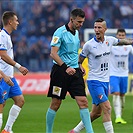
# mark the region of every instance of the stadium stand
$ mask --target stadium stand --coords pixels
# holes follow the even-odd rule
[[[17,31],[13,32],[12,36],[14,45],[15,56],[15,60],[20,63],[21,63],[27,67],[28,67],[31,72],[35,72],[42,71],[49,72],[52,65],[52,62],[50,56],[49,58],[50,47],[50,43],[51,37],[56,28],[62,25],[63,24],[68,22],[69,15],[69,11],[74,8],[77,7],[84,9],[86,13],[86,19],[84,24],[81,30],[81,41],[85,41],[83,39],[83,32],[85,28],[93,28],[93,24],[94,20],[98,17],[104,17],[107,22],[108,27],[111,28],[128,28],[133,29],[133,22],[132,24],[133,16],[133,0],[110,0],[106,1],[102,0],[71,0],[64,2],[62,1],[64,0],[48,0],[50,1],[42,0],[24,0],[20,1],[12,0],[1,0],[0,3],[0,16],[4,11],[9,10],[15,11],[18,15],[20,24]],[[132,72],[133,74],[133,61],[130,61],[129,67],[130,67],[130,72]],[[130,56],[130,60],[133,58],[133,56]],[[1,29],[3,25],[0,25]]]

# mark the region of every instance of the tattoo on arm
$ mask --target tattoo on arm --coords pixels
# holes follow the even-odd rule
[[[120,39],[120,43],[119,41],[118,45],[129,45],[133,44],[133,39],[129,38],[131,39],[127,38],[124,38],[126,39]]]

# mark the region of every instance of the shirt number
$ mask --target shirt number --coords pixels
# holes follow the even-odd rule
[[[108,70],[108,63],[105,63],[101,64],[101,71],[105,71]]]

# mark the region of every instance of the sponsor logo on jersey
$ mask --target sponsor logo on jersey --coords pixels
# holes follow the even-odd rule
[[[96,55],[95,58],[98,58],[104,56],[110,55],[110,52],[105,52],[102,54]]]

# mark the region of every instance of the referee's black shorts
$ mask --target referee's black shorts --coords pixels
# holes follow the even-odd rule
[[[68,91],[73,99],[74,98],[76,97],[74,96],[86,96],[85,90],[85,86],[83,78],[83,75],[80,69],[78,68],[74,68],[76,69],[76,73],[73,75],[68,75],[59,65],[55,64],[54,64],[52,68],[52,69],[50,77],[50,85],[48,93],[48,95],[46,96],[51,97],[55,97],[59,99],[65,99],[65,97],[67,93]]]

